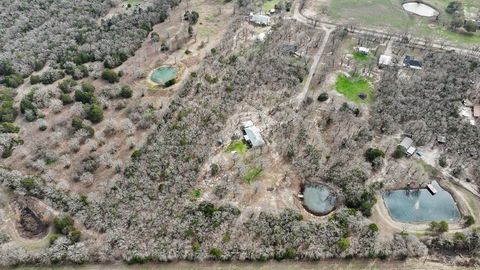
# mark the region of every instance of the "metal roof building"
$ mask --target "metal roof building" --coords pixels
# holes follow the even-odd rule
[[[368,55],[370,51],[368,48],[364,47],[357,47],[356,50],[356,52],[366,55]]]
[[[250,17],[250,22],[251,22],[258,25],[266,26],[270,24],[270,18],[269,16],[256,14],[255,15],[251,14]]]
[[[262,137],[258,128],[258,127],[254,126],[252,121],[249,120],[242,123],[242,129],[244,134],[244,138],[247,143],[253,148],[262,146],[266,143],[265,142]]]
[[[385,55],[381,55],[379,59],[379,65],[382,66],[388,66],[392,64],[392,56]]]
[[[480,118],[480,105],[475,105],[473,108],[473,116],[476,118]]]

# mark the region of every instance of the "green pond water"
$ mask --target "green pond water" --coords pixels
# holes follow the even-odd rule
[[[176,78],[176,69],[172,67],[161,67],[156,69],[155,69],[151,75],[150,79],[154,82],[160,84],[164,84],[168,81]]]
[[[432,182],[433,186],[437,189],[437,193],[433,196],[427,189],[403,190],[388,191],[384,193],[383,198],[390,215],[394,220],[407,223],[422,223],[434,221],[438,221],[457,222],[460,218],[460,212],[451,194],[444,190],[436,182]]]
[[[331,189],[326,186],[306,186],[304,190],[303,195],[304,206],[310,211],[316,214],[325,214],[333,210],[335,206],[336,202],[336,197],[334,193]]]

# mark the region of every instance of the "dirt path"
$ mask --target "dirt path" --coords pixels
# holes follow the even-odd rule
[[[294,98],[294,102],[296,103],[296,108],[298,109],[302,103],[306,96],[310,87],[311,82],[317,68],[320,62],[321,56],[322,56],[330,35],[333,31],[336,28],[328,27],[322,24],[321,28],[325,31],[325,35],[323,39],[322,43],[317,52],[314,56],[312,65],[311,65],[308,76],[305,82],[302,92]]]

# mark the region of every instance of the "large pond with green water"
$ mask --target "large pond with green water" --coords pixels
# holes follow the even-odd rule
[[[151,75],[150,78],[152,81],[158,84],[164,85],[165,84],[169,81],[176,78],[177,72],[176,73],[176,68],[172,67],[161,67],[154,70]]]
[[[434,221],[441,221],[443,220],[452,223],[459,221],[461,216],[455,201],[450,193],[441,188],[436,181],[432,183],[438,192],[433,196],[427,189],[411,189],[388,191],[384,193],[383,198],[386,206],[392,218],[397,221],[407,223],[422,223]]]
[[[304,187],[303,196],[303,203],[305,208],[312,213],[320,215],[329,213],[333,210],[336,204],[336,196],[334,192],[329,187],[322,185],[308,185]]]

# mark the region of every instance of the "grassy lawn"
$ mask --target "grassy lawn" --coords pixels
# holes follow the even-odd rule
[[[246,152],[248,148],[247,144],[242,140],[244,139],[241,139],[233,141],[227,147],[225,150],[225,152],[231,152],[235,151],[241,154],[245,153]]]
[[[440,13],[439,22],[434,22],[434,19],[421,17],[410,14],[403,10],[401,5],[401,1],[395,0],[333,0],[327,8],[327,15],[332,19],[346,23],[383,28],[397,32],[406,32],[424,37],[441,38],[460,44],[469,44],[480,43],[480,31],[472,35],[468,35],[450,31],[448,27],[450,20],[450,15],[446,14],[445,10],[448,4],[452,0],[426,0],[426,2],[437,8]],[[476,0],[466,0],[462,1],[467,12],[480,10],[480,1]]]
[[[261,5],[264,12],[271,11],[269,10],[274,9],[275,5],[279,3],[281,1],[279,0],[262,0],[259,5]],[[263,1],[263,5],[262,3]]]
[[[362,104],[369,103],[373,100],[373,89],[370,82],[366,79],[362,77],[358,76],[348,77],[344,75],[338,75],[335,85],[336,91],[344,95],[347,99],[356,103]],[[363,100],[358,96],[362,93],[366,94],[367,98]]]
[[[361,62],[367,62],[369,59],[370,58],[368,54],[367,55],[359,52],[354,52],[353,54],[353,58],[358,61]]]
[[[259,176],[261,173],[263,168],[257,167],[249,170],[244,177],[244,181],[249,184],[253,182],[255,178]]]

